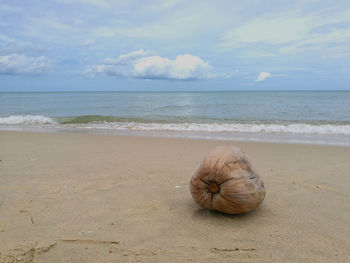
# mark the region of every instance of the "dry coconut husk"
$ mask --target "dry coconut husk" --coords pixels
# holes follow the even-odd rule
[[[191,194],[195,202],[202,207],[230,214],[239,214],[248,212],[254,209],[264,200],[265,194],[264,184],[257,172],[252,167],[246,155],[239,148],[226,146],[221,146],[216,148],[206,156],[200,167],[191,180],[190,185]]]

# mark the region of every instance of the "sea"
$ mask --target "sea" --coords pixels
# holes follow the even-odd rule
[[[124,135],[167,137],[181,137],[197,139],[289,143],[350,146],[350,91],[215,91],[211,92],[0,92],[0,130],[32,131],[43,132],[76,132]]]

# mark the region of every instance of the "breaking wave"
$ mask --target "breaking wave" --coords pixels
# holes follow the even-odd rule
[[[319,134],[350,135],[350,124],[344,123],[340,124],[288,123],[257,123],[223,122],[210,122],[201,123],[183,122],[167,123],[163,120],[159,120],[131,119],[112,116],[101,116],[95,115],[71,117],[53,117],[53,118],[37,115],[14,115],[7,117],[0,117],[0,125],[46,125],[50,124],[50,128],[62,128],[66,127],[84,129],[126,130],[145,131],[160,131],[203,132],[221,132],[260,133],[278,133],[301,134]]]
[[[51,118],[39,115],[12,115],[14,116],[4,117],[0,117],[0,124],[43,124],[56,123]]]
[[[81,125],[80,128],[95,129],[104,129],[127,130],[159,131],[163,131],[200,132],[235,132],[258,133],[281,133],[304,134],[329,134],[350,135],[350,125],[321,125],[299,124],[289,124],[285,125],[277,124],[242,124],[238,123],[234,124],[204,123],[176,123],[172,124],[156,123],[148,123],[120,122],[118,123],[107,123],[87,125]]]

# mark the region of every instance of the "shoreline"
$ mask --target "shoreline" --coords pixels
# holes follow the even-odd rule
[[[227,132],[220,132],[184,131],[158,130],[138,130],[136,129],[124,130],[88,127],[80,127],[76,126],[72,127],[67,126],[57,127],[49,126],[11,125],[0,125],[0,131],[17,132],[52,133],[96,134],[122,136],[132,136],[152,138],[172,138],[202,140],[224,141],[233,142],[252,142],[286,144],[311,145],[350,147],[350,135],[315,134],[303,134],[279,133]]]
[[[181,138],[155,138],[136,136],[112,136],[100,134],[62,133],[41,133],[0,131],[0,241],[0,262],[89,262],[188,262],[192,261],[225,262],[254,260],[260,262],[348,262],[350,258],[348,248],[350,244],[350,213],[349,196],[350,188],[349,165],[350,147],[345,147],[185,139]],[[255,210],[247,214],[233,216],[201,209],[192,200],[189,190],[189,181],[207,152],[221,144],[235,145],[246,152],[265,183],[267,195],[262,204]]]

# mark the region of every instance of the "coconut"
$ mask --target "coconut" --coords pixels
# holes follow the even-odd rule
[[[252,166],[250,161],[243,151],[235,147],[223,146],[219,146],[206,156],[199,168],[190,181],[190,191],[195,202],[202,207],[230,214],[240,214],[248,212],[256,208],[264,200],[265,194],[264,184],[256,170]]]

